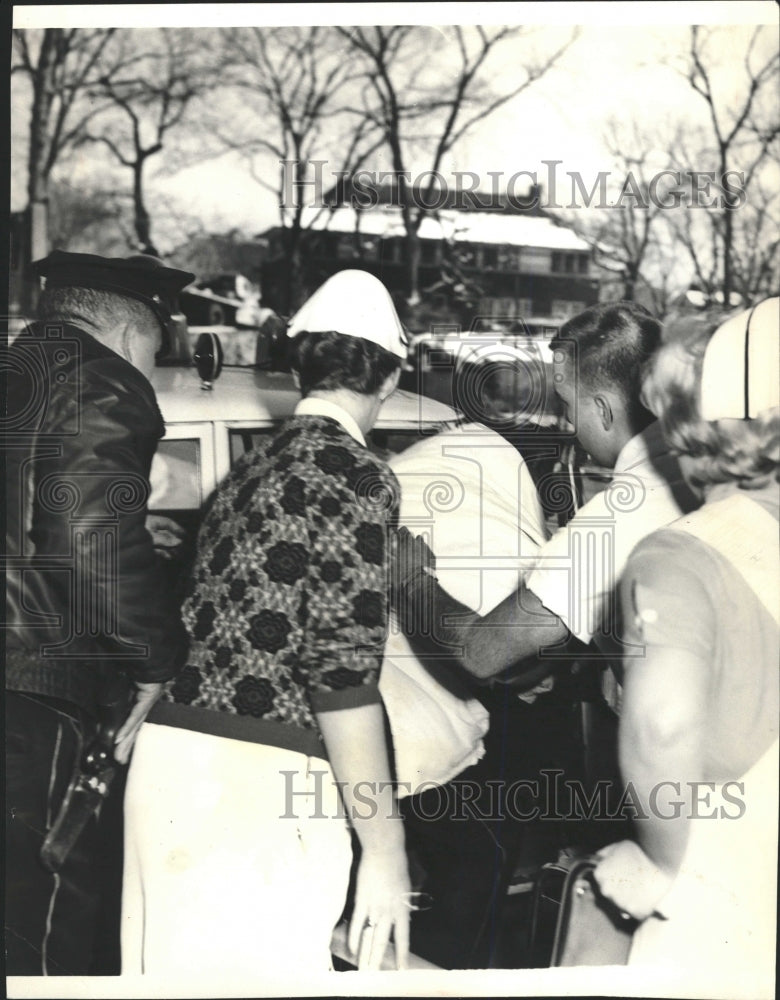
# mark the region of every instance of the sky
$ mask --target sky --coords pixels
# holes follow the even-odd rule
[[[218,5],[144,5],[15,7],[15,26],[192,24],[289,23],[514,23],[537,24],[541,44],[557,45],[578,24],[581,33],[553,71],[479,125],[454,149],[443,170],[472,170],[490,186],[489,171],[501,173],[500,186],[516,171],[536,172],[541,181],[550,177],[545,161],[561,161],[556,174],[578,170],[586,181],[611,166],[601,137],[609,117],[661,126],[677,115],[702,120],[703,104],[675,69],[675,57],[684,50],[690,23],[731,25],[716,41],[722,54],[720,82],[725,96],[736,84],[742,71],[741,60],[733,58],[746,43],[753,23],[778,24],[778,9],[773,2],[701,2],[652,4],[641,3],[327,4],[240,4]],[[207,161],[170,176],[159,162],[150,161],[149,186],[157,197],[184,204],[214,231],[236,228],[253,234],[277,223],[279,211],[273,196],[254,181],[237,156]],[[495,80],[511,80],[518,51],[510,42],[494,64]],[[24,206],[23,172],[13,171],[12,208]],[[22,105],[14,109],[14,133],[25,130],[27,109]],[[89,175],[95,153],[85,152],[80,174]],[[380,157],[368,165],[382,170],[390,165]],[[422,161],[411,166],[414,173],[428,166]]]

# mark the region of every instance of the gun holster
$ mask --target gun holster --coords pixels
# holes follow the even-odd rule
[[[117,671],[102,684],[98,697],[97,732],[81,753],[78,765],[72,777],[55,820],[48,832],[41,849],[41,862],[50,872],[57,872],[63,865],[70,851],[91,818],[98,813],[101,805],[108,795],[119,764],[113,759],[114,736],[129,713],[131,685],[125,674]]]

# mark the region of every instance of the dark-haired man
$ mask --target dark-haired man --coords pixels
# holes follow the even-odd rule
[[[581,507],[575,516],[542,547],[535,567],[511,596],[483,617],[454,602],[437,584],[432,574],[419,571],[429,557],[421,543],[402,531],[399,552],[402,579],[400,610],[411,633],[430,633],[476,677],[491,678],[515,666],[518,686],[530,686],[555,670],[555,646],[561,651],[560,663],[568,662],[565,645],[572,636],[586,644],[598,633],[611,631],[614,591],[631,550],[643,537],[699,504],[685,484],[676,459],[669,452],[654,417],[640,402],[641,370],[662,342],[660,326],[645,309],[630,302],[595,305],[564,324],[550,346],[555,352],[554,389],[581,445],[599,465],[614,469],[611,484]],[[515,665],[527,659],[527,670]]]
[[[125,674],[136,698],[115,738],[114,757],[126,762],[137,730],[165,681],[173,676],[186,655],[186,632],[156,566],[153,543],[145,525],[151,461],[165,427],[148,377],[168,338],[174,297],[194,275],[166,267],[154,257],[110,258],[56,251],[32,266],[47,281],[38,305],[38,322],[24,331],[4,354],[8,399],[3,431],[7,457],[6,808],[6,970],[13,975],[90,973],[100,893],[98,831],[95,817],[73,807],[87,797],[75,791],[82,755],[96,734],[101,703],[112,700],[122,712],[120,676]],[[45,840],[52,830],[75,830],[86,823],[67,854],[65,837]]]
[[[512,595],[482,616],[454,600],[426,569],[432,560],[422,541],[401,529],[398,556],[401,584],[397,601],[399,616],[421,652],[450,658],[481,679],[495,678],[510,668],[514,686],[532,700],[534,684],[548,690],[557,668],[566,668],[595,636],[613,631],[615,589],[632,548],[645,536],[698,504],[684,483],[677,461],[669,454],[654,417],[639,401],[642,366],[660,345],[660,326],[646,311],[630,302],[594,306],[563,325],[551,346],[554,352],[554,389],[581,445],[600,466],[614,469],[611,485],[584,504],[571,520],[540,548],[534,566]],[[540,769],[560,765],[565,772],[579,772],[569,714],[553,701],[529,706],[499,690],[492,693],[492,731],[504,734],[499,761],[505,784],[511,788],[514,778],[537,781]],[[546,856],[554,856],[556,837],[571,835],[547,822],[544,826]],[[571,802],[540,802],[550,818],[564,815]],[[530,861],[539,851],[530,843],[525,848]],[[506,879],[511,867],[500,873]]]

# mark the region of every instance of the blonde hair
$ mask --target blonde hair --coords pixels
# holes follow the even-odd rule
[[[689,458],[686,476],[696,486],[703,487],[720,483],[736,482],[744,490],[759,489],[773,481],[780,481],[780,410],[776,407],[760,412],[754,420],[726,419],[705,422],[701,417],[700,404],[702,361],[712,330],[695,330],[687,338],[665,344],[646,366],[642,390],[643,403],[659,418],[666,440],[672,451]]]

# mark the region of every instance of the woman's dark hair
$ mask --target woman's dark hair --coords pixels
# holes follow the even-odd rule
[[[378,392],[384,382],[401,365],[401,360],[394,354],[374,343],[360,338],[340,334],[334,331],[318,332],[301,331],[291,340],[289,358],[292,369],[298,373],[301,393],[303,397],[316,390],[329,390],[346,389],[362,395],[372,395]]]

